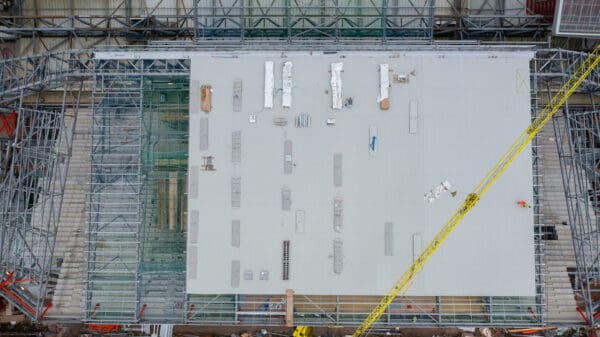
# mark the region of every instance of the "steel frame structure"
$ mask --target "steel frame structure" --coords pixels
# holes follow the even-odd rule
[[[124,228],[107,226],[90,229],[90,245],[108,244],[100,249],[90,249],[87,321],[114,321],[116,315],[123,321],[132,322],[160,317],[161,313],[157,311],[152,318],[142,316],[144,305],[152,301],[152,296],[141,295],[150,286],[143,280],[153,280],[152,273],[139,273],[140,253],[144,218],[138,209],[143,203],[142,165],[138,162],[145,132],[139,125],[143,108],[143,78],[151,76],[188,76],[189,64],[180,60],[133,60],[107,61],[91,60],[89,52],[58,52],[1,61],[0,70],[4,79],[0,97],[3,112],[18,111],[19,117],[18,147],[32,149],[15,156],[8,156],[9,142],[4,139],[3,168],[13,171],[13,176],[3,180],[0,189],[4,194],[19,190],[23,195],[3,198],[2,211],[3,241],[0,263],[4,277],[1,286],[23,300],[22,304],[6,291],[0,293],[33,318],[41,319],[58,268],[52,258],[53,243],[70,150],[70,141],[76,117],[82,80],[95,83],[95,140],[109,141],[115,131],[117,135],[108,154],[97,144],[92,153],[100,162],[92,185],[108,184],[106,169],[122,169],[121,177],[111,182],[111,188],[121,182],[136,185],[129,180],[123,180],[131,167],[138,166],[138,187],[135,191],[141,199],[131,203],[140,219],[129,233],[134,249],[110,237]],[[576,287],[585,316],[591,323],[597,320],[598,293],[593,284],[598,280],[597,220],[594,202],[596,196],[588,190],[594,190],[598,153],[588,139],[598,137],[597,95],[600,91],[598,72],[594,72],[579,89],[590,99],[584,104],[571,103],[565,106],[562,123],[555,119],[556,129],[577,263]],[[430,298],[426,299],[398,299],[397,310],[411,300],[412,312],[390,312],[383,326],[410,323],[417,317],[417,324],[512,324],[516,322],[543,324],[543,276],[540,264],[536,264],[538,290],[536,299],[501,299],[497,298],[467,299]],[[179,285],[170,292],[185,300],[184,308],[177,308],[163,318],[177,322],[200,323],[241,323],[282,324],[281,303],[267,298],[250,298],[246,295],[184,296]],[[339,296],[317,298],[295,295],[295,303],[305,303],[306,311],[295,313],[295,321],[310,324],[356,324],[368,313],[369,299],[358,300]],[[549,95],[565,80],[585,55],[563,50],[543,50],[538,52],[532,71],[532,109],[536,113],[540,93],[546,90]],[[100,274],[106,273],[108,267],[101,264],[117,257],[138,269],[113,268],[110,275],[124,274],[137,285],[135,289],[103,289]],[[64,90],[63,104],[54,111],[24,105],[23,98],[48,90]],[[107,306],[110,296],[121,296],[125,290],[131,295],[126,315]],[[442,308],[448,305],[474,307],[483,305],[486,312],[473,314],[444,313]],[[539,204],[535,203],[536,229],[536,261],[543,255]],[[121,162],[119,148],[129,144],[135,138],[136,150],[130,153],[132,162]],[[96,200],[90,193],[90,218],[101,214],[106,199]],[[27,128],[27,119],[55,123],[53,127]],[[540,181],[534,145],[534,188],[538,188]],[[114,114],[128,115],[123,110],[134,114],[124,123],[117,123]],[[47,206],[30,207],[24,199],[36,199],[35,204]],[[34,198],[31,192],[37,185],[40,197]],[[18,260],[12,253],[28,251]],[[436,313],[426,309],[418,312],[418,308],[436,308]],[[36,261],[37,265],[27,267],[27,261]],[[116,244],[121,250],[111,249],[109,244]],[[55,139],[51,136],[55,131],[61,135]],[[23,238],[21,242],[5,238]],[[236,40],[233,45],[243,46]],[[53,152],[44,149],[60,149]]]
[[[543,187],[542,165],[540,155],[541,151],[539,147],[539,136],[535,136],[531,141],[532,169],[533,207],[534,239],[535,273],[536,294],[535,301],[536,305],[535,310],[530,311],[533,315],[538,316],[541,323],[545,323],[546,299],[545,292],[546,281],[546,277],[544,269],[544,231],[543,208],[540,200]],[[540,83],[537,73],[538,56],[530,62],[530,87],[531,109],[531,117],[533,121],[544,106],[539,105],[538,92]]]
[[[15,140],[0,140],[2,168],[13,175],[0,172],[1,221],[0,250],[0,293],[34,319],[41,319],[52,293],[53,278],[58,274],[58,261],[53,261],[54,243],[82,88],[92,88],[93,119],[88,229],[86,312],[80,319],[96,322],[170,321],[192,323],[264,324],[279,325],[284,323],[282,295],[255,297],[232,294],[214,296],[184,295],[185,276],[180,269],[154,271],[145,257],[154,234],[148,208],[155,206],[151,197],[154,169],[143,160],[154,139],[143,115],[154,110],[146,104],[144,81],[150,78],[187,77],[190,65],[184,60],[94,60],[87,48],[104,45],[152,44],[170,48],[239,49],[350,48],[391,49],[408,42],[427,48],[438,38],[458,39],[460,44],[468,44],[470,39],[501,41],[514,37],[528,41],[545,41],[550,25],[548,18],[531,12],[524,0],[509,1],[401,0],[161,0],[152,2],[125,0],[97,1],[64,1],[61,5],[33,0],[14,0],[12,8],[0,14],[0,39],[4,61],[0,62],[0,112],[16,111],[20,121]],[[445,298],[397,298],[380,325],[413,324],[519,324],[534,325],[544,324],[544,288],[541,210],[537,197],[534,203],[537,295],[533,298]],[[295,294],[294,301],[301,309],[293,315],[296,323],[358,325],[378,300],[340,296],[313,297]],[[549,83],[560,83],[569,75],[580,56],[576,52],[540,51],[532,67],[532,114],[537,113],[538,94]],[[25,98],[35,97],[49,90],[63,91],[63,105],[53,108],[24,104]],[[574,216],[582,209],[572,206],[573,219],[588,224],[573,238],[583,257],[593,237],[591,220]],[[578,280],[596,279],[596,260],[578,262]],[[582,295],[587,317],[593,321],[596,308],[590,286]],[[538,195],[541,179],[534,139],[534,195]],[[583,84],[588,93],[597,93],[596,78]],[[584,202],[583,192],[569,191],[576,201]],[[572,162],[563,172],[579,171]],[[30,52],[43,54],[19,57],[13,56]],[[27,251],[22,260],[12,255]],[[84,51],[55,51],[77,48]],[[37,124],[45,120],[56,124]]]
[[[189,118],[189,77],[179,75],[166,76],[162,75],[154,76],[144,76],[143,89],[143,106],[144,148],[142,152],[144,178],[144,223],[143,227],[141,267],[142,287],[141,302],[146,305],[143,319],[161,321],[167,320],[180,321],[184,314],[185,294],[185,267],[187,227],[187,177]],[[187,63],[181,68],[188,68]],[[158,300],[159,296],[165,299]]]
[[[422,326],[453,326],[466,324],[483,326],[532,325],[543,325],[543,318],[538,311],[539,305],[534,298],[475,296],[455,297],[432,296],[424,297],[401,296],[396,298],[392,304],[376,325],[374,329],[386,329],[401,325]],[[187,310],[184,322],[194,324],[267,325],[285,325],[285,313],[286,297],[280,294],[264,295],[220,294],[222,295],[188,295]],[[293,320],[295,324],[317,326],[337,325],[348,326],[358,326],[361,322],[377,304],[380,298],[376,296],[346,296],[338,295],[314,296],[295,294],[293,298],[294,308]]]
[[[576,262],[576,270],[572,281],[578,307],[584,321],[590,324],[597,324],[600,320],[598,312],[600,308],[600,246],[598,234],[600,227],[599,179],[598,168],[600,161],[600,113],[598,109],[600,90],[600,69],[596,69],[579,88],[579,99],[564,106],[562,115],[553,121],[561,167],[563,182]],[[585,57],[585,53],[559,50],[546,54],[545,61],[540,67],[539,71],[544,88],[542,90],[551,95]]]
[[[105,72],[99,72],[95,75],[93,95],[99,99],[98,103],[94,102],[93,113],[90,183],[87,282],[86,312],[88,317],[110,317],[114,322],[135,320],[136,313],[139,309],[138,291],[139,283],[138,265],[140,239],[141,185],[140,154],[142,143],[141,134],[140,75],[131,74],[124,76],[114,75],[106,68]]]
[[[173,306],[164,310],[162,316],[155,311],[152,317],[140,315],[154,309],[163,294],[148,295],[156,286],[134,278],[133,265],[136,255],[138,263],[143,263],[140,253],[146,244],[141,234],[150,226],[157,226],[149,218],[145,213],[128,231],[127,236],[135,237],[134,248],[125,255],[131,257],[131,266],[128,271],[119,270],[129,274],[131,284],[137,284],[138,298],[133,296],[127,318],[105,309],[115,304],[109,299],[125,290],[115,278],[106,278],[104,292],[110,287],[112,296],[88,301],[87,321],[108,322],[118,320],[130,322],[162,320],[201,324],[256,324],[281,325],[285,323],[285,297],[281,294],[265,296],[231,294],[211,295],[184,295],[181,288],[183,274],[174,273],[171,282],[165,282],[158,277],[157,281],[168,293],[184,299],[184,307]],[[541,238],[539,204],[536,197],[535,207],[536,227],[536,282],[538,288],[536,297],[527,298],[473,297],[432,297],[426,298],[399,297],[390,308],[380,326],[385,327],[401,324],[444,325],[466,324],[483,325],[489,324],[502,325],[520,324],[539,325],[544,323],[543,300],[542,243]],[[107,118],[104,114],[111,116],[116,107],[135,110],[137,106],[144,106],[145,89],[138,84],[149,78],[189,77],[189,65],[187,61],[165,60],[146,60],[142,57],[106,61],[98,60],[96,79],[109,77],[113,80],[95,92],[96,101],[100,102],[94,110],[100,121]],[[307,296],[299,294],[294,296],[296,308],[294,319],[297,323],[320,325],[338,324],[357,325],[378,301],[374,297],[328,296]],[[148,126],[138,127],[135,119],[118,125],[127,127],[130,137],[126,138],[138,142],[140,131],[146,147],[152,137]],[[147,194],[152,186],[135,187],[136,194],[146,201],[133,202],[126,207],[138,216],[137,204],[144,204],[143,209],[149,209],[153,205]],[[112,133],[95,138],[94,145],[102,147],[121,138],[119,128],[110,127],[105,129]],[[90,254],[100,245],[102,252],[107,244],[106,240],[90,237]],[[104,200],[105,205],[98,209],[110,210],[111,204],[118,204],[114,210],[126,204],[123,200]],[[122,259],[123,250],[110,249],[109,262]],[[120,97],[126,93],[128,103],[109,104],[111,97]],[[145,156],[137,149],[127,155],[139,166],[139,156]],[[92,285],[98,281],[90,280],[88,295],[101,294],[100,290]],[[157,174],[142,165],[142,174],[149,183],[148,176]],[[102,231],[117,223],[115,218],[107,221]],[[102,165],[114,163],[112,159],[99,157]],[[111,174],[121,175],[126,169],[118,166]],[[116,81],[134,80],[125,86]],[[144,275],[143,269],[136,265],[138,275]],[[94,130],[94,135],[104,132],[99,127]],[[534,173],[539,170],[536,159],[534,161]],[[534,184],[538,188],[539,178],[536,173]],[[138,186],[138,180],[124,184]],[[153,276],[151,272],[145,274],[149,282]],[[90,221],[91,231],[101,232],[92,227],[96,225]],[[93,149],[92,158],[97,157]],[[134,290],[127,290],[134,296]],[[91,195],[92,201],[97,196]]]
[[[257,296],[236,294],[215,296],[185,295],[182,285],[186,283],[184,273],[176,272],[165,278],[165,273],[144,269],[142,255],[146,241],[152,238],[143,234],[152,223],[144,210],[154,205],[147,197],[149,182],[142,177],[151,173],[141,160],[144,148],[152,139],[146,126],[142,125],[144,109],[144,80],[150,78],[188,77],[189,73],[189,62],[184,60],[155,60],[139,59],[117,60],[94,60],[85,52],[66,52],[43,56],[50,60],[62,60],[66,65],[63,72],[57,71],[47,77],[48,81],[41,90],[48,90],[63,81],[83,80],[93,85],[93,145],[91,151],[92,169],[89,200],[88,269],[85,321],[94,322],[113,322],[166,321],[192,323],[246,324],[255,323],[274,325],[284,324],[285,298],[281,295]],[[391,307],[385,319],[381,323],[382,327],[404,324],[440,325],[469,324],[480,325],[543,324],[543,277],[541,270],[542,243],[539,229],[536,233],[536,273],[538,289],[536,298],[499,298],[495,297],[461,298],[438,297],[422,298],[398,298]],[[318,325],[341,324],[354,325],[359,323],[376,303],[375,299],[367,297],[327,296],[316,297],[299,294],[294,296],[295,305],[300,308],[294,315],[295,322]],[[36,89],[19,87],[19,81],[13,80],[6,90],[7,102],[15,102],[14,93],[29,94]],[[166,294],[175,299],[170,308],[153,310],[152,305],[165,300]],[[37,275],[56,275],[52,262],[40,267]],[[37,312],[41,315],[44,299],[50,290],[47,286],[38,297]],[[13,280],[37,276],[27,270]],[[538,175],[534,164],[534,187],[538,186]],[[41,68],[22,66],[34,70],[33,78]],[[539,218],[539,205],[535,203],[535,215]],[[51,242],[55,234],[55,230],[47,236]],[[5,253],[1,260],[12,261]],[[80,89],[64,86],[75,93]],[[65,110],[76,105],[65,103]],[[157,287],[164,288],[163,292],[155,292]],[[61,193],[54,193],[53,198],[59,198]],[[24,59],[26,63],[35,63],[30,59]],[[55,161],[62,163],[59,155]],[[537,88],[534,80],[531,88]]]
[[[202,0],[194,0],[194,17],[195,39],[200,40],[219,38],[236,38],[242,42],[249,38],[276,38],[291,42],[298,40],[313,39],[336,41],[342,39],[366,37],[379,38],[383,41],[389,38],[430,39],[433,37],[434,2],[430,0],[414,1],[360,1],[352,0],[314,1],[281,1],[277,0],[257,1],[250,6],[241,0],[221,2],[216,6],[214,1]]]
[[[94,94],[91,160],[91,181],[89,197],[88,268],[86,307],[85,319],[89,321],[134,322],[141,320],[148,303],[142,303],[143,292],[153,280],[142,282],[144,274],[142,256],[144,245],[147,209],[145,193],[150,188],[143,177],[152,172],[145,172],[142,161],[143,151],[150,137],[143,124],[143,84],[146,76],[181,76],[189,71],[188,63],[177,60],[106,60],[97,62],[93,80]],[[163,285],[168,289],[174,283]]]
[[[304,43],[307,39],[318,40],[328,44],[340,41],[371,38],[383,43],[395,40],[431,42],[434,37],[457,39],[483,39],[499,41],[515,36],[530,41],[543,41],[550,30],[551,19],[528,10],[525,0],[480,1],[430,0],[334,0],[330,1],[314,0],[164,0],[151,2],[126,0],[106,1],[65,1],[62,6],[35,0],[14,0],[14,6],[0,15],[0,40],[7,42],[2,51],[4,57],[16,55],[9,42],[22,41],[19,50],[36,53],[61,49],[86,48],[103,45],[145,44],[149,40],[192,40],[204,44],[211,40],[227,40],[231,43],[253,43],[253,40],[278,39],[285,43]]]
[[[0,104],[7,106],[17,106],[22,105],[21,101],[24,97],[33,95],[37,93],[64,87],[66,78],[71,80],[66,82],[68,86],[75,79],[81,78],[85,77],[88,72],[89,63],[91,60],[90,53],[86,51],[80,51],[73,50],[69,51],[58,51],[7,59],[0,61]],[[72,104],[68,100],[66,104]]]
[[[64,59],[45,54],[31,57],[26,57],[0,62],[0,70],[4,78],[1,96],[0,112],[16,112],[16,124],[13,132],[0,141],[0,222],[1,226],[0,235],[0,295],[8,300],[33,320],[42,319],[48,308],[52,306],[51,297],[60,266],[53,258],[54,247],[71,152],[71,147],[80,101],[80,94],[83,82],[79,76],[61,71]],[[62,104],[51,109],[24,104],[24,98],[35,91],[59,88],[63,93]],[[48,80],[41,80],[47,74]]]
[[[600,37],[600,26],[597,19],[600,14],[600,4],[593,1],[585,2],[587,1],[558,0],[556,6],[556,18],[553,25],[553,34],[561,36],[577,36],[590,38],[593,37]]]

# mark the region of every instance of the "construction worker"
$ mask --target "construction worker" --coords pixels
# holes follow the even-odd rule
[[[527,209],[531,208],[531,205],[529,204],[523,200],[520,200],[517,202],[520,207],[527,208]]]

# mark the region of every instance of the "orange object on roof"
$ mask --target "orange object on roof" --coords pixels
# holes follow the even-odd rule
[[[209,85],[202,85],[201,88],[201,110],[207,113],[211,111],[212,103],[212,87]]]
[[[107,333],[112,332],[119,332],[120,330],[120,325],[118,324],[88,324],[88,329],[91,331]]]

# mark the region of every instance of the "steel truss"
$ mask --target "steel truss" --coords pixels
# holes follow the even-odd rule
[[[61,51],[30,55],[2,60],[0,63],[0,104],[7,105],[19,105],[19,102],[23,97],[46,91],[64,87],[66,76],[71,80],[66,82],[67,86],[71,84],[72,80],[84,77],[89,73],[89,64],[91,60],[90,53],[86,51],[72,51]],[[72,102],[66,102],[67,105]]]
[[[552,19],[533,13],[524,0],[491,2],[490,0],[472,1],[468,4],[451,0],[432,1],[390,0],[379,1],[365,0],[302,1],[280,0],[247,1],[241,0],[218,1],[194,0],[194,11],[193,16],[196,41],[219,38],[238,39],[242,44],[248,40],[265,38],[280,39],[289,43],[301,42],[307,39],[324,40],[328,43],[361,38],[377,38],[384,44],[389,40],[431,40],[436,36],[460,39],[489,39],[501,41],[508,37],[517,36],[539,41],[544,38]]]
[[[149,4],[145,1],[118,0],[107,3],[88,1],[64,2],[62,7],[51,2],[39,3],[34,0],[16,0],[13,7],[0,15],[0,33],[4,42],[24,40],[20,50],[36,52],[110,45],[145,44],[149,40],[194,40],[199,43],[217,39],[227,40],[232,43],[252,43],[252,40],[277,39],[285,43],[300,43],[308,39],[317,39],[335,43],[339,41],[370,38],[383,43],[392,40],[430,41],[434,38],[503,40],[512,37],[520,37],[530,41],[544,41],[551,19],[534,13],[527,7],[526,0],[505,0],[501,1],[481,0],[467,2],[451,0],[333,0],[329,1],[315,0],[168,0],[154,1]]]
[[[247,38],[279,38],[289,41],[307,39],[324,39],[336,41],[340,39],[367,37],[385,39],[394,38],[431,39],[433,35],[434,0],[410,1],[371,1],[337,0],[325,2],[321,1],[285,1],[275,0],[257,1],[249,6],[246,1],[240,0],[221,2],[216,6],[214,1],[204,0],[194,0],[194,22],[196,39],[207,39],[228,37],[243,40]]]
[[[563,182],[576,262],[576,271],[573,276],[573,284],[578,310],[586,322],[597,324],[600,320],[598,313],[600,309],[600,243],[598,233],[600,226],[600,147],[600,112],[598,108],[600,89],[600,69],[596,69],[579,88],[579,95],[564,106],[562,115],[553,121],[561,167]],[[538,70],[543,79],[545,90],[550,94],[557,90],[558,86],[570,76],[576,66],[586,57],[585,53],[557,50],[547,52],[543,62]]]
[[[47,82],[35,81],[28,82],[27,79],[41,79],[55,63],[49,62],[49,55],[0,62],[0,68],[5,77],[0,114],[11,112],[15,118],[15,122],[10,132],[4,133],[0,143],[0,294],[33,320],[40,320],[52,305],[51,296],[60,268],[60,263],[52,258],[71,152],[72,137],[76,123],[82,82],[79,77],[62,73],[59,79],[51,79]],[[25,95],[41,88],[55,88],[59,86],[63,94],[62,104],[51,109],[25,105],[23,101]],[[47,67],[28,67],[40,60],[44,61]]]

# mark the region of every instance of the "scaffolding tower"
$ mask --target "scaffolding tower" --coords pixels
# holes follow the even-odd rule
[[[62,262],[54,259],[53,255],[64,190],[67,179],[73,133],[76,125],[82,81],[78,74],[66,74],[61,70],[68,68],[69,59],[53,59],[51,54],[46,54],[3,61],[0,66],[4,78],[0,99],[0,111],[0,295],[12,303],[21,311],[34,320],[42,319],[52,304],[52,293]],[[62,104],[53,107],[33,105],[25,101],[25,97],[39,90],[46,90],[59,88],[63,95]]]
[[[595,69],[579,88],[579,95],[564,106],[562,114],[553,121],[561,167],[562,176],[576,262],[576,268],[570,271],[570,277],[579,313],[585,322],[594,325],[599,321],[600,297],[600,243],[599,239],[600,217],[600,112],[598,108],[600,87],[600,69]],[[545,90],[550,95],[586,57],[586,53],[559,50],[547,55],[543,73],[546,73]]]
[[[94,99],[91,159],[91,174],[88,249],[86,320],[101,322],[137,322],[144,317],[153,317],[158,321],[169,319],[181,320],[184,300],[185,220],[185,192],[187,169],[187,85],[176,76],[189,72],[189,66],[182,60],[99,60],[96,65],[93,95]]]
[[[189,79],[185,76],[169,75],[145,76],[143,86],[143,117],[145,140],[142,155],[144,178],[145,176],[143,209],[145,210],[143,227],[141,267],[142,288],[141,301],[144,308],[144,319],[159,321],[171,321],[180,322],[184,317],[185,294],[185,271],[187,232],[187,180],[189,113]]]
[[[130,69],[124,68],[113,74],[108,67],[111,61],[97,65],[107,70],[97,73],[93,94],[98,100],[93,109],[90,197],[89,203],[88,264],[86,315],[88,319],[107,319],[114,322],[135,321],[139,305],[139,261],[141,218],[141,171],[140,154],[142,146],[141,123],[141,76],[132,72],[126,73]]]

